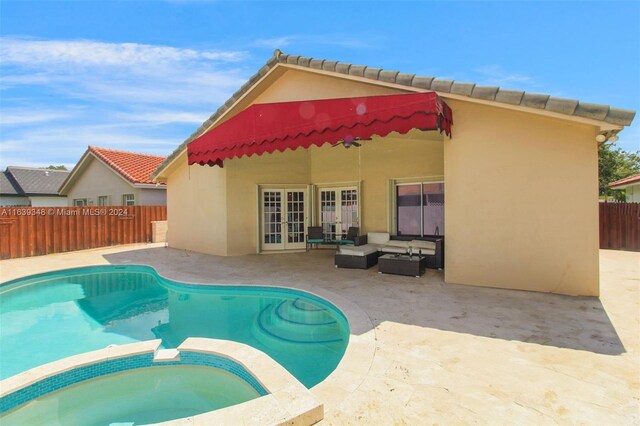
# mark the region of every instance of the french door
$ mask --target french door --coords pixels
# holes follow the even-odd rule
[[[303,189],[262,189],[260,197],[261,203],[261,250],[282,250],[305,249],[306,217],[306,205],[307,191]]]
[[[358,192],[356,187],[345,187],[341,188],[320,188],[318,192],[318,198],[319,220],[326,238],[337,240],[346,238],[348,228],[351,226],[359,226],[358,210]]]

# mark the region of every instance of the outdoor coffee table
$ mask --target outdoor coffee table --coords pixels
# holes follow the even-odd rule
[[[383,273],[400,275],[420,277],[425,271],[427,260],[425,256],[421,256],[415,255],[411,256],[407,255],[391,254],[386,254],[378,258],[379,273]]]

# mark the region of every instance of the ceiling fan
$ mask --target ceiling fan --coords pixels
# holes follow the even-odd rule
[[[370,139],[362,139],[358,137],[354,137],[349,135],[344,138],[344,140],[338,142],[333,145],[333,147],[337,147],[338,145],[342,145],[347,149],[351,147],[351,146],[360,147],[361,145],[360,141],[368,140],[372,140]]]

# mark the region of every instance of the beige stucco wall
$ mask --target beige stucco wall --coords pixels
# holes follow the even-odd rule
[[[4,196],[0,197],[0,206],[27,206],[31,203],[28,197],[10,196]],[[65,207],[66,205],[66,199],[65,201]]]
[[[97,205],[99,196],[110,196],[110,205],[122,205],[122,194],[134,194],[136,202],[138,205],[139,191],[112,170],[91,156],[87,158],[87,165],[85,169],[80,171],[74,183],[70,187],[67,193],[67,199],[69,207],[74,205],[74,199],[79,199],[86,198],[90,205]]]
[[[454,113],[453,137],[445,142],[444,154],[446,191],[445,221],[446,225],[445,278],[447,282],[572,294],[598,295],[598,165],[595,129],[589,126],[492,107],[452,100],[448,102]]]
[[[234,255],[256,253],[256,246],[258,209],[257,205],[258,185],[281,184],[308,184],[310,180],[309,152],[303,149],[299,149],[294,151],[288,150],[282,153],[277,152],[260,156],[247,157],[225,161],[225,167],[227,171],[227,179],[228,255]]]
[[[390,209],[388,204],[390,181],[398,179],[420,181],[442,181],[444,170],[442,136],[437,132],[412,131],[409,135],[392,134],[384,138],[375,137],[370,141],[363,141],[361,147],[348,149],[326,145],[320,148],[311,148],[311,178],[313,183],[317,185],[337,183],[348,182],[361,182],[361,232],[384,231],[393,232],[393,227],[390,221]]]
[[[640,184],[634,184],[636,185],[631,185],[625,188],[626,194],[626,201],[629,202],[640,202]]]
[[[166,205],[166,189],[164,186],[159,188],[140,188],[138,193],[139,195],[136,201],[136,205],[145,205],[149,206],[158,205]]]
[[[571,294],[598,295],[598,268],[597,149],[594,126],[496,107],[449,99],[454,115],[453,138],[443,140],[437,132],[413,132],[407,136],[392,135],[384,140],[365,141],[361,150],[328,146],[225,161],[225,167],[186,166],[186,155],[181,156],[169,173],[169,244],[174,247],[221,255],[255,253],[257,245],[257,184],[321,184],[361,181],[362,231],[392,230],[389,182],[393,179],[445,181],[446,262],[445,275],[446,282]],[[293,70],[289,70],[241,102],[244,106],[254,102],[270,102],[392,93],[399,93],[396,89]]]
[[[67,197],[59,196],[58,197],[54,196],[31,196],[30,199],[32,207],[67,207],[68,203]]]
[[[170,246],[175,248],[184,249],[215,255],[227,255],[227,210],[226,199],[227,189],[226,168],[203,166],[186,166],[186,157],[168,178],[167,202],[168,228],[167,238]]]

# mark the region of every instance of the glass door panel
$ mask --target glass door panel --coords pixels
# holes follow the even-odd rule
[[[320,201],[319,205],[320,209],[320,221],[325,238],[330,239],[336,239],[336,222],[337,218],[336,209],[336,195],[335,190],[320,190]]]
[[[266,250],[284,249],[282,222],[282,201],[283,191],[279,190],[266,190],[262,192],[262,248]]]
[[[352,226],[359,226],[358,213],[358,196],[356,189],[341,189],[340,192],[341,205],[340,214],[340,229],[341,239],[346,239],[348,228]]]
[[[408,185],[397,185],[397,235],[412,235],[414,236],[421,235],[421,213],[422,209],[421,200],[421,184],[412,184]]]
[[[423,186],[423,229],[424,235],[444,235],[444,183],[425,183]]]
[[[350,226],[359,226],[358,209],[358,196],[356,187],[350,187],[348,188],[324,188],[319,191],[319,220],[324,232],[325,238],[333,240],[338,240],[346,238],[347,231]]]
[[[295,189],[264,189],[261,194],[262,209],[261,224],[261,250],[277,250],[300,249],[305,248],[306,221],[305,208],[306,191]]]
[[[305,190],[286,190],[287,201],[286,210],[286,236],[285,249],[305,248],[305,235],[306,231],[305,222]]]

